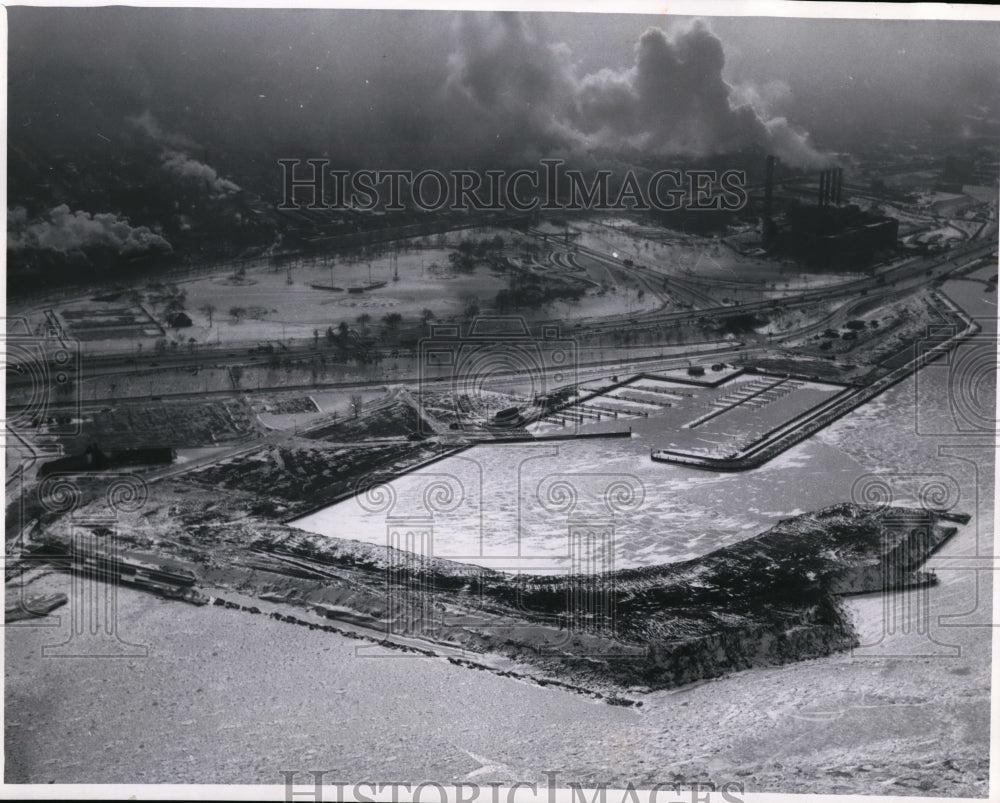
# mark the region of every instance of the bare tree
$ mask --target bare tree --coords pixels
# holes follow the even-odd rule
[[[213,327],[213,316],[218,307],[211,303],[206,303],[199,308],[199,311],[203,313],[208,319],[209,328]]]
[[[351,407],[355,418],[359,417],[363,404],[363,396],[360,394],[351,394],[350,401]]]

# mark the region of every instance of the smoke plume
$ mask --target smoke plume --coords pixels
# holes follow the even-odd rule
[[[11,251],[30,250],[46,250],[64,254],[93,247],[107,247],[122,255],[131,255],[153,250],[171,251],[171,246],[165,239],[145,226],[133,227],[126,220],[111,213],[101,213],[93,214],[83,211],[72,212],[67,205],[63,204],[52,209],[47,216],[29,221],[26,210],[21,206],[8,210],[8,247]]]
[[[745,99],[754,89],[733,87],[724,80],[725,55],[722,42],[701,19],[668,32],[651,26],[637,40],[633,66],[622,70],[605,69],[579,76],[567,46],[548,43],[523,15],[499,14],[492,18],[468,15],[456,25],[457,45],[449,60],[448,92],[469,105],[464,119],[479,117],[479,126],[496,132],[497,139],[515,138],[540,148],[558,145],[577,151],[600,148],[698,156],[734,151],[753,146],[773,151],[790,164],[812,167],[828,160],[809,143],[808,135],[792,126],[784,117],[767,117],[760,106]]]
[[[212,195],[217,196],[229,195],[239,191],[240,187],[233,182],[218,175],[215,169],[190,157],[186,154],[178,151],[168,151],[163,154],[163,167],[173,174],[181,178],[194,180],[203,183],[209,190]]]
[[[128,122],[152,139],[162,150],[161,156],[163,168],[178,178],[200,182],[205,185],[211,195],[219,197],[239,192],[240,187],[233,182],[220,176],[214,168],[189,156],[187,151],[198,147],[197,143],[183,135],[165,131],[157,122],[151,112],[147,110],[140,115],[127,118]]]

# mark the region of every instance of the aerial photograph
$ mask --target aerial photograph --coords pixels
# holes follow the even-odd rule
[[[1000,139],[1000,11],[982,6],[885,7],[799,16],[796,2],[720,17],[710,4],[527,11],[495,6],[460,9],[6,6],[6,91],[4,796],[158,796],[235,794],[282,800],[405,800],[742,803],[776,796],[990,799],[995,485]]]

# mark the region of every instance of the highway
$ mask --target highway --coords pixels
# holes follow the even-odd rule
[[[592,259],[632,275],[654,292],[671,291],[703,304],[700,308],[669,311],[655,310],[599,319],[583,319],[568,331],[564,321],[550,321],[562,328],[564,337],[571,337],[580,342],[624,331],[650,331],[687,326],[706,320],[715,321],[738,315],[779,312],[824,303],[864,299],[865,302],[901,295],[928,284],[974,261],[996,253],[996,243],[980,240],[967,243],[943,253],[915,258],[865,277],[772,299],[765,299],[748,303],[720,305],[694,281],[663,274],[642,265],[628,265],[608,254],[575,243],[572,248]],[[214,367],[267,365],[277,357],[283,360],[308,360],[317,355],[333,360],[339,351],[321,336],[316,346],[312,338],[289,344],[279,343],[272,354],[232,345],[216,346],[201,343],[195,348],[137,355],[119,353],[91,354],[82,357],[81,372],[87,376],[142,375],[173,370],[197,370]],[[834,314],[799,331],[783,333],[776,343],[823,327]],[[8,371],[7,381],[12,390],[32,382],[30,376]],[[393,350],[383,347],[378,350],[383,360],[393,358]],[[541,238],[560,244],[559,236],[535,232]],[[360,384],[384,384],[386,379],[380,378],[366,383],[351,382],[344,385],[354,387]],[[417,381],[418,377],[401,377],[392,381]],[[606,360],[605,365],[619,367],[621,362]],[[403,358],[411,356],[408,350],[402,350]]]

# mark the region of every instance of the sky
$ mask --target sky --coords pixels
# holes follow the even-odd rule
[[[147,140],[170,170],[200,172],[226,193],[226,180],[210,166],[225,160],[328,157],[352,168],[488,167],[560,154],[627,153],[700,156],[754,147],[777,153],[791,164],[812,167],[887,127],[927,127],[959,137],[969,124],[1000,119],[1000,23],[645,16],[617,14],[181,9],[115,8],[9,8],[9,143],[57,154],[108,146],[123,138]]]

